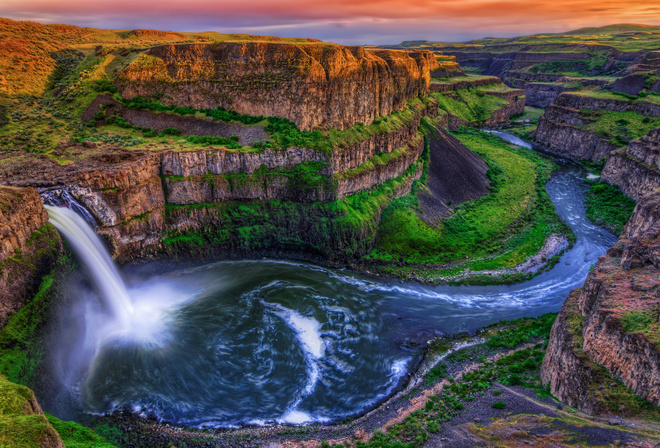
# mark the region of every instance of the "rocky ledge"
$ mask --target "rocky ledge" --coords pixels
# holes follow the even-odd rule
[[[223,107],[243,114],[284,117],[297,124],[300,129],[309,130],[322,126],[345,129],[357,123],[369,124],[378,117],[403,109],[410,99],[429,94],[430,71],[440,67],[432,52],[386,50],[366,50],[361,47],[346,47],[334,44],[311,43],[302,45],[279,43],[245,43],[189,44],[160,46],[146,50],[116,76],[114,81],[125,98],[138,96],[159,98],[165,105],[180,105],[201,109]]]
[[[0,328],[5,324],[8,316],[23,306],[34,293],[41,282],[41,277],[49,272],[61,248],[61,242],[58,234],[53,227],[47,224],[48,217],[37,191],[31,188],[0,187]]]
[[[660,193],[654,193],[639,202],[619,241],[598,261],[582,288],[573,291],[565,303],[553,327],[541,372],[542,381],[550,387],[551,393],[565,403],[592,414],[625,413],[625,400],[620,399],[627,389],[653,404],[660,405],[660,284]]]
[[[587,95],[568,93],[562,93],[546,110],[544,115],[540,118],[535,136],[537,142],[550,151],[569,158],[598,161],[620,146],[592,132],[586,128],[598,118],[595,114],[606,112],[624,112],[631,111],[643,116],[652,117],[660,117],[660,104],[641,101],[627,101],[623,99],[603,98]]]
[[[637,201],[660,188],[660,127],[653,130],[646,136],[632,142],[624,149],[618,150],[608,156],[602,175],[603,181],[619,186],[624,193]]]

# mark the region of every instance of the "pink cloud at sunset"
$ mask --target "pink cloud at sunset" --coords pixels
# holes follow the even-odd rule
[[[416,2],[336,0],[319,1],[285,0],[278,1],[258,0],[239,2],[192,0],[185,1],[161,0],[91,0],[83,3],[78,0],[0,0],[0,16],[21,20],[31,20],[43,23],[64,23],[82,26],[119,29],[148,28],[168,29],[178,31],[208,31],[233,32],[300,37],[311,37],[348,44],[373,43],[397,43],[405,39],[464,40],[487,36],[510,36],[548,32],[558,32],[582,27],[621,23],[660,24],[660,5],[657,0],[602,0],[543,0],[533,1],[511,0],[420,0]]]

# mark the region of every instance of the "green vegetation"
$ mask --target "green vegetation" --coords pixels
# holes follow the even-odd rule
[[[591,395],[596,402],[604,404],[611,412],[643,418],[647,418],[656,421],[660,421],[660,408],[639,397],[626,387],[619,378],[615,378],[605,367],[594,362],[583,350],[584,343],[583,332],[584,318],[578,308],[577,293],[572,293],[568,298],[565,304],[567,328],[573,340],[572,349],[578,357],[584,369],[589,372],[590,383],[588,387]],[[622,321],[622,325],[627,325],[631,330],[645,332],[653,328],[657,331],[660,327],[658,322],[647,324],[643,323],[649,321],[648,313],[639,313],[634,311],[618,316]],[[660,344],[660,340],[656,340],[656,344]]]
[[[408,45],[401,45],[406,48],[417,48],[425,50],[478,51],[486,51],[494,53],[505,53],[523,50],[527,51],[544,52],[589,53],[595,56],[607,49],[608,45],[622,51],[634,51],[655,48],[660,48],[660,27],[647,25],[625,24],[618,24],[600,27],[586,28],[558,33],[547,33],[508,38],[489,37],[470,41],[464,43],[420,42],[411,41]]]
[[[506,131],[523,139],[530,140],[532,139],[532,135],[536,130],[538,121],[545,111],[545,109],[525,106],[525,113],[521,116],[511,118],[515,120],[514,125],[506,129]]]
[[[544,62],[531,66],[526,70],[532,73],[563,74],[576,77],[588,75],[607,75],[616,71],[616,66],[607,71],[604,70],[608,62],[609,50],[602,50],[600,51],[592,51],[590,56],[586,59],[574,61],[573,60]]]
[[[38,292],[31,301],[17,312],[10,316],[7,323],[0,331],[0,374],[5,375],[12,382],[25,385],[29,383],[41,358],[42,349],[38,334],[38,330],[43,324],[47,316],[48,304],[52,294],[54,279],[53,275],[46,275],[43,279]]]
[[[332,253],[350,258],[362,255],[367,251],[375,237],[379,213],[391,202],[396,191],[401,188],[418,169],[419,163],[411,165],[402,175],[368,190],[335,201],[315,202],[298,202],[279,200],[244,202],[224,202],[184,206],[166,205],[168,215],[191,213],[198,209],[204,209],[222,224],[211,229],[183,233],[173,232],[163,242],[168,246],[176,246],[178,251],[187,250],[197,253],[231,248],[241,250],[274,250],[301,251],[327,256]],[[300,190],[330,187],[329,178],[321,173],[326,164],[310,162],[285,169],[275,170],[259,169],[254,173],[263,175],[269,173],[275,176],[288,176],[293,188]],[[248,182],[247,175],[235,175],[231,182]]]
[[[334,148],[344,149],[352,145],[363,141],[372,136],[393,132],[415,123],[415,119],[423,115],[424,109],[436,107],[436,99],[428,97],[419,97],[410,101],[402,111],[394,112],[386,116],[382,116],[375,119],[372,124],[366,125],[359,123],[345,130],[337,130],[333,128],[325,129],[321,131],[325,137],[329,140],[330,145]]]
[[[368,443],[356,441],[357,446],[363,448],[404,448],[418,448],[431,438],[431,434],[440,432],[442,423],[448,422],[469,408],[473,402],[486,394],[496,382],[506,385],[524,385],[537,392],[541,396],[547,396],[547,391],[542,387],[539,375],[539,371],[544,355],[544,347],[548,337],[548,332],[540,332],[535,340],[538,341],[533,347],[521,348],[523,342],[511,346],[512,351],[494,362],[489,362],[485,355],[493,355],[500,350],[483,344],[466,348],[452,353],[431,369],[424,383],[412,391],[409,397],[418,398],[424,389],[443,379],[447,379],[449,384],[445,386],[438,392],[429,396],[423,408],[413,412],[401,423],[389,426],[385,432],[377,431]],[[496,324],[490,327],[492,331],[515,333],[524,333],[530,328],[545,328],[548,322],[553,322],[556,314],[542,316],[538,319],[530,318]],[[456,372],[474,364],[481,364],[470,371],[464,371],[459,379],[448,372]],[[496,409],[506,409],[506,403],[497,400],[492,406]],[[493,389],[492,394],[497,396],[502,393],[500,389]],[[326,443],[324,447],[331,446]]]
[[[115,448],[115,446],[107,442],[105,438],[99,435],[91,429],[83,426],[75,422],[69,421],[63,421],[52,415],[46,414],[47,419],[57,432],[66,448]]]
[[[481,123],[490,118],[495,111],[507,106],[510,103],[505,99],[480,91],[479,88],[471,88],[467,89],[459,89],[446,92],[434,93],[433,96],[438,100],[440,109],[469,123]]]
[[[44,415],[34,413],[32,404],[35,400],[34,393],[27,387],[10,382],[0,374],[0,446],[10,448],[39,448],[43,446],[53,446],[56,439],[55,432]]]
[[[627,333],[642,333],[653,343],[660,349],[660,320],[657,312],[645,311],[630,311],[623,314],[618,317],[624,329]]]
[[[635,206],[635,201],[623,194],[617,186],[604,183],[598,183],[591,186],[587,192],[585,202],[587,218],[595,224],[605,228],[617,236],[621,234],[623,228],[631,216]]]
[[[181,115],[195,115],[202,114],[217,121],[240,123],[246,125],[263,125],[270,136],[275,147],[285,149],[292,146],[314,149],[327,153],[332,150],[328,142],[319,131],[300,131],[293,122],[281,117],[267,117],[242,114],[222,108],[197,110],[189,107],[167,106],[156,100],[150,100],[139,97],[135,97],[130,100],[123,101],[126,106],[133,109],[140,109],[158,112],[169,112]],[[266,146],[270,146],[272,142],[265,142]]]
[[[490,166],[488,176],[491,182],[491,194],[456,207],[453,215],[434,226],[429,225],[420,218],[418,202],[415,194],[396,199],[383,213],[375,249],[366,258],[387,261],[395,260],[415,265],[450,264],[439,274],[456,275],[468,267],[472,270],[496,269],[514,267],[541,249],[547,237],[554,233],[568,233],[568,229],[556,213],[544,186],[555,167],[553,163],[534,152],[514,147],[492,135],[469,129],[462,129],[456,136],[469,148],[484,158]]]
[[[649,131],[660,126],[660,117],[647,117],[632,111],[620,112],[597,110],[582,110],[579,115],[591,123],[580,127],[580,129],[591,132],[617,146],[625,146],[632,140],[647,135]]]
[[[535,319],[523,318],[515,320],[509,322],[503,321],[497,324],[499,331],[487,340],[486,345],[493,348],[506,348],[511,349],[519,345],[529,342],[541,339],[548,339],[550,331],[557,315],[556,313],[548,313],[542,315]]]

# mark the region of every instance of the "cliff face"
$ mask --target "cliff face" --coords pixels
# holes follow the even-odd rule
[[[625,148],[609,155],[602,173],[602,179],[606,182],[619,186],[624,193],[637,201],[660,188],[660,127],[653,130],[646,136],[632,142]]]
[[[376,118],[402,109],[410,99],[428,94],[431,70],[439,67],[432,53],[389,50],[366,51],[360,47],[347,47],[331,44],[220,43],[205,45],[166,45],[148,50],[118,74],[115,80],[124,98],[158,96],[165,105],[183,105],[200,109],[222,107],[246,114],[284,117],[294,122],[304,131],[323,126],[345,129],[359,122],[369,124]]]
[[[653,117],[660,117],[660,104],[645,102],[632,102],[623,100],[598,98],[589,96],[567,93],[562,93],[546,110],[545,114],[540,118],[536,134],[536,141],[548,150],[573,159],[585,159],[599,162],[618,146],[584,128],[597,119],[587,116],[590,111],[597,113],[604,111],[624,112],[632,111],[644,116]]]
[[[62,166],[45,157],[14,168],[6,168],[0,175],[0,181],[18,186],[34,186],[42,188],[64,188],[90,211],[99,224],[99,233],[106,235],[115,257],[125,261],[140,256],[173,255],[182,245],[164,243],[170,236],[184,232],[226,233],[214,240],[224,255],[245,255],[258,249],[233,244],[229,235],[244,227],[272,228],[270,237],[260,236],[259,251],[274,247],[288,238],[299,238],[305,227],[318,227],[314,220],[340,220],[345,211],[335,209],[331,202],[397,178],[396,194],[407,194],[413,180],[421,176],[421,165],[417,162],[424,148],[423,137],[416,132],[424,108],[412,118],[410,124],[388,133],[375,135],[345,148],[335,148],[336,156],[301,148],[290,148],[286,150],[239,151],[222,148],[202,148],[190,151],[149,152],[107,147],[79,162]],[[351,252],[367,251],[377,228],[379,212],[367,236],[359,236],[365,229],[335,230],[330,222],[325,230],[316,229],[300,251],[305,252],[316,244],[314,235],[335,241],[323,248],[325,257],[342,256],[329,254],[333,250],[340,252],[352,245],[360,246]],[[237,209],[221,220],[212,213],[199,215],[201,207],[211,210]],[[240,216],[247,209],[259,209],[265,214],[256,216]],[[273,216],[296,214],[280,221]],[[283,233],[282,229],[291,229],[291,234]],[[204,218],[202,222],[195,222],[198,216]],[[286,211],[276,213],[278,207]]]
[[[496,126],[509,123],[511,119],[511,116],[523,114],[526,102],[526,97],[524,91],[515,89],[517,90],[511,90],[504,92],[491,91],[489,94],[505,99],[509,102],[509,106],[501,109],[495,110],[490,118],[486,120],[485,125],[488,126]]]
[[[40,285],[40,278],[50,270],[61,247],[58,234],[52,227],[47,225],[48,217],[37,192],[32,188],[22,188],[0,187],[0,327],[4,325],[8,316],[25,304],[35,291],[35,285]]]
[[[607,412],[601,395],[611,393],[605,379],[609,376],[620,379],[624,385],[637,395],[656,405],[660,405],[660,341],[657,336],[660,325],[658,321],[660,310],[657,279],[660,275],[660,193],[647,196],[639,202],[619,241],[598,262],[581,289],[574,291],[564,305],[553,327],[547,353],[542,366],[542,381],[550,386],[551,393],[566,403],[592,413]]]

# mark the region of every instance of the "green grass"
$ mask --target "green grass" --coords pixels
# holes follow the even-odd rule
[[[611,100],[626,101],[632,103],[647,103],[660,104],[660,95],[647,95],[642,98],[638,97],[632,97],[625,94],[599,90],[582,90],[584,91],[571,92],[572,95],[578,95],[601,99]]]
[[[490,166],[489,175],[492,193],[456,207],[453,215],[434,226],[427,224],[419,217],[417,199],[413,194],[394,200],[383,214],[375,247],[367,258],[426,265],[459,262],[465,267],[447,271],[447,274],[458,273],[467,266],[474,270],[495,269],[515,266],[540,250],[548,236],[554,233],[567,233],[567,228],[558,217],[544,187],[556,165],[534,152],[516,148],[493,136],[477,131],[465,129],[455,135],[469,148],[487,160]]]
[[[319,131],[302,131],[292,122],[284,118],[276,117],[253,116],[239,113],[221,108],[200,110],[188,107],[176,106],[166,106],[156,100],[150,100],[139,97],[135,97],[130,100],[122,100],[128,108],[146,110],[157,112],[170,112],[180,115],[195,115],[202,114],[215,120],[228,123],[235,122],[245,125],[262,124],[273,142],[266,142],[267,146],[271,144],[277,148],[285,149],[293,146],[314,149],[324,152],[329,152],[331,148],[327,140]]]
[[[585,202],[587,218],[595,224],[605,228],[617,236],[621,234],[623,228],[631,216],[635,206],[635,201],[623,194],[617,186],[611,185],[604,183],[597,183],[589,188],[586,194]]]
[[[59,435],[66,448],[116,448],[103,437],[99,435],[91,429],[83,426],[75,422],[69,421],[63,421],[52,415],[46,414],[47,419]]]
[[[48,302],[50,300],[53,289],[54,277],[48,274],[43,279],[39,289],[34,298],[18,311],[9,317],[7,324],[0,331],[0,374],[7,376],[11,382],[27,385],[33,376],[35,369],[41,358],[42,349],[40,343],[37,339],[38,330],[43,324],[47,316]]]
[[[625,331],[629,333],[643,332],[652,326],[658,326],[658,317],[649,312],[637,311],[631,311],[619,317]]]
[[[446,92],[432,94],[438,101],[440,109],[469,123],[482,123],[492,116],[495,111],[508,106],[509,102],[502,98],[482,92],[476,88],[471,88],[467,89],[459,89]]]
[[[496,325],[500,327],[499,331],[487,340],[486,345],[493,348],[506,348],[511,349],[521,344],[540,339],[548,339],[550,331],[557,315],[556,313],[548,313],[533,319],[523,318],[508,322],[504,320]]]
[[[460,51],[502,53],[519,51],[582,53],[588,52],[594,57],[612,47],[622,51],[636,51],[646,49],[660,48],[660,27],[654,26],[627,24],[618,24],[595,28],[587,28],[559,33],[548,33],[529,35],[512,38],[504,38],[490,37],[462,43],[430,42],[411,46],[425,50],[448,51]]]
[[[44,446],[52,446],[56,439],[54,431],[45,416],[40,414],[34,414],[31,403],[35,400],[34,393],[27,387],[13,383],[0,375],[0,447],[15,448],[40,448]]]
[[[582,118],[586,119],[592,122],[579,128],[591,132],[617,146],[625,146],[632,140],[647,135],[650,130],[660,127],[660,117],[648,117],[629,110],[625,112],[582,110],[580,114]]]
[[[321,130],[322,134],[328,139],[331,146],[338,149],[344,149],[352,145],[365,140],[370,137],[396,131],[408,125],[412,124],[415,117],[420,116],[424,109],[434,106],[436,102],[434,98],[424,97],[419,97],[410,101],[402,111],[397,112],[384,116],[376,118],[372,124],[366,125],[359,123],[345,130],[338,130],[333,128]]]
[[[270,250],[275,249],[304,252],[324,256],[338,256],[348,259],[364,255],[372,245],[378,228],[378,219],[381,212],[391,201],[395,193],[416,172],[420,162],[413,164],[400,176],[375,187],[335,201],[317,202],[299,202],[280,200],[235,202],[226,201],[217,203],[186,205],[166,205],[169,220],[174,215],[193,213],[202,208],[220,224],[206,229],[181,233],[172,231],[163,242],[178,253],[210,253],[223,247],[235,250]],[[302,189],[312,186],[318,188],[317,181],[326,183],[329,177],[319,175],[319,166],[312,163],[297,166],[286,172],[290,174],[292,181]],[[295,170],[309,170],[305,174]],[[299,232],[301,228],[307,229],[304,233]]]
[[[540,383],[539,371],[544,355],[544,347],[550,334],[546,329],[548,322],[553,323],[556,313],[544,316],[494,324],[490,328],[501,333],[516,331],[524,332],[530,328],[543,328],[535,337],[538,342],[535,346],[511,352],[500,358],[495,362],[487,362],[484,356],[499,353],[499,349],[482,344],[466,348],[452,353],[431,369],[422,386],[412,391],[410,397],[416,397],[426,388],[442,379],[447,379],[449,383],[438,393],[429,396],[423,408],[413,412],[401,423],[387,427],[385,432],[376,431],[372,439],[367,443],[356,441],[356,446],[363,448],[381,448],[385,447],[398,448],[415,448],[423,446],[430,438],[431,434],[440,432],[442,424],[448,422],[470,408],[471,404],[490,390],[495,382],[507,385],[522,385],[546,397],[547,392]],[[455,378],[455,372],[475,363],[482,363],[479,367],[463,373],[460,379]],[[505,403],[496,401],[493,407],[500,409],[507,408]],[[527,341],[521,340],[508,348],[516,348]],[[501,390],[495,389],[491,392],[496,396],[501,395]],[[330,447],[326,442],[322,447]]]

